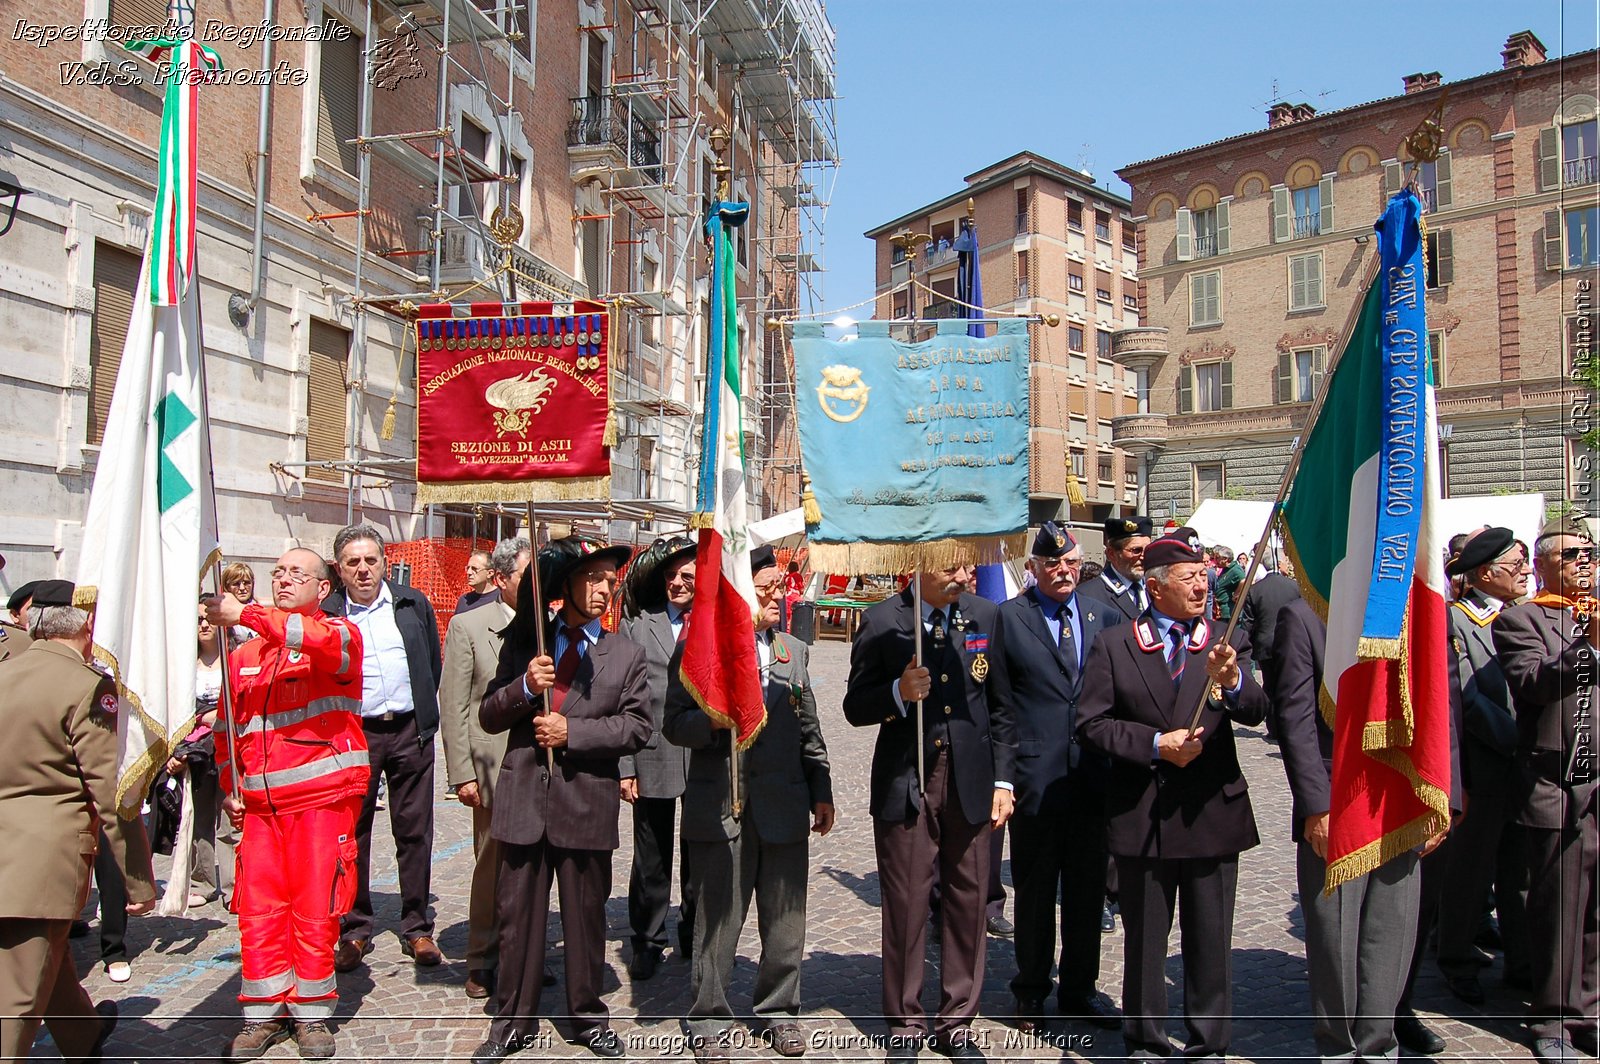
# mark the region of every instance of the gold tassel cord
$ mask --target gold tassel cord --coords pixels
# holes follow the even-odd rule
[[[381,439],[385,441],[393,440],[396,428],[398,396],[408,350],[414,341],[417,324],[413,321],[407,321],[405,326],[397,358],[395,374],[395,383],[381,425],[379,434]]]
[[[810,527],[819,526],[822,520],[822,515],[812,485],[809,475],[802,472],[802,492],[801,496],[803,517],[804,523]]]

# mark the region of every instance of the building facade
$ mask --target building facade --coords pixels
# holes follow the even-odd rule
[[[1526,491],[1585,502],[1592,468],[1579,437],[1589,426],[1574,416],[1574,364],[1588,359],[1592,292],[1597,278],[1596,52],[1549,60],[1539,39],[1524,31],[1508,38],[1499,70],[1446,85],[1437,73],[1406,76],[1402,95],[1321,115],[1308,105],[1277,104],[1269,111],[1268,128],[1123,167],[1142,229],[1140,305],[1146,329],[1117,337],[1118,358],[1148,381],[1148,410],[1117,422],[1115,441],[1147,456],[1149,505],[1154,516],[1181,519],[1208,497],[1272,498],[1326,369],[1353,324],[1353,313],[1378,258],[1371,227],[1387,198],[1412,174],[1424,205],[1428,269],[1426,298],[1447,495]],[[1442,149],[1437,161],[1412,166],[1405,139],[1441,106]]]
[[[952,246],[970,209],[978,233],[982,295],[989,310],[1002,314],[1058,316],[1060,325],[1030,325],[1030,524],[1050,520],[1099,521],[1137,506],[1138,464],[1113,446],[1113,419],[1137,410],[1132,380],[1111,358],[1113,333],[1138,325],[1137,229],[1127,200],[1093,184],[1092,176],[1026,151],[967,176],[965,188],[871,229],[865,236],[875,241],[878,319],[965,317],[969,312],[955,302],[957,255]],[[894,237],[909,231],[930,237],[909,264]]]
[[[219,51],[229,78],[201,89],[198,263],[220,528],[226,555],[259,563],[298,543],[326,550],[333,531],[353,518],[372,521],[396,538],[508,534],[522,518],[521,507],[419,507],[415,500],[415,357],[402,307],[476,290],[470,299],[619,299],[613,390],[620,420],[611,500],[577,515],[600,532],[638,540],[684,524],[692,499],[709,261],[698,229],[724,160],[732,194],[752,204],[737,269],[748,381],[754,381],[745,427],[753,495],[763,513],[797,504],[799,475],[788,374],[758,325],[767,313],[791,313],[817,296],[818,173],[834,165],[833,32],[820,0],[586,0],[557,5],[526,0],[305,0],[246,0],[226,7],[200,2],[195,37]],[[154,201],[162,96],[156,65],[123,54],[119,42],[163,25],[163,0],[42,0],[0,38],[0,164],[24,189],[0,257],[0,314],[10,338],[0,352],[0,401],[10,413],[0,455],[10,477],[0,522],[5,584],[75,571],[79,534],[110,399]],[[514,240],[497,242],[488,223],[515,210],[525,223]],[[725,129],[730,146],[716,159],[711,132]]]

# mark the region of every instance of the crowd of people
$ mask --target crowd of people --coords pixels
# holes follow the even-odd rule
[[[108,975],[129,978],[119,927],[155,904],[149,847],[184,852],[189,905],[224,899],[240,924],[242,1025],[221,1050],[225,1061],[251,1060],[291,1039],[305,1059],[334,1057],[339,975],[361,968],[379,930],[371,902],[371,841],[382,782],[395,845],[402,949],[420,967],[442,964],[430,907],[436,734],[442,739],[446,788],[473,812],[465,995],[488,1000],[492,1019],[472,1060],[495,1062],[538,1043],[552,885],[558,887],[565,953],[565,1013],[572,1039],[602,1059],[625,1055],[601,990],[621,804],[632,805],[633,859],[627,886],[630,980],[656,978],[669,947],[689,961],[688,1045],[697,1064],[727,1064],[736,1049],[730,993],[737,941],[754,902],[760,947],[749,1011],[772,1053],[800,1057],[810,838],[828,835],[838,815],[806,643],[782,631],[786,605],[804,581],[766,546],[751,552],[757,635],[749,653],[764,693],[767,724],[743,750],[679,674],[695,598],[695,543],[670,536],[640,552],[578,536],[535,547],[516,537],[474,556],[444,640],[426,597],[389,579],[382,532],[356,524],[335,536],[331,557],[290,549],[272,567],[268,601],[257,603],[249,567],[228,566],[222,595],[201,597],[194,728],[167,760],[151,792],[151,829],[116,815],[116,686],[91,663],[91,623],[64,580],[25,585],[8,604],[18,625],[0,627],[0,714],[17,726],[1,768],[0,837],[40,857],[0,868],[0,1056],[26,1055],[41,1021],[69,1059],[98,1059],[117,1010],[88,1002],[66,945],[95,873]],[[884,1043],[891,1064],[910,1064],[923,1047],[964,1062],[983,1059],[974,1033],[990,935],[1012,930],[993,908],[1004,837],[1009,836],[1016,944],[1010,1024],[1039,1033],[1062,1017],[1121,1031],[1129,1057],[1167,1057],[1167,951],[1176,915],[1182,961],[1184,1056],[1222,1059],[1229,1051],[1233,1010],[1231,951],[1240,853],[1260,843],[1234,730],[1264,726],[1281,750],[1290,796],[1315,1043],[1323,1059],[1388,1059],[1447,1048],[1409,1006],[1429,936],[1451,994],[1478,1005],[1486,945],[1504,951],[1506,983],[1526,994],[1533,1055],[1549,1062],[1595,1053],[1600,941],[1593,711],[1600,626],[1590,623],[1594,546],[1582,521],[1563,517],[1524,545],[1507,528],[1481,528],[1451,541],[1452,824],[1446,832],[1325,893],[1334,734],[1321,691],[1326,622],[1300,595],[1288,557],[1272,550],[1251,582],[1248,560],[1133,515],[1105,522],[1103,562],[1088,563],[1071,529],[1048,521],[1031,541],[1024,590],[998,605],[974,594],[970,564],[910,575],[917,584],[865,610],[853,643],[843,720],[876,732],[868,801],[881,894]],[[1121,1008],[1099,984],[1109,897],[1124,921]],[[920,1004],[929,937],[939,940],[939,999],[931,1017]],[[193,837],[173,839],[170,792],[192,793]],[[225,642],[234,720],[218,721]],[[603,623],[620,594],[625,618],[614,634]]]

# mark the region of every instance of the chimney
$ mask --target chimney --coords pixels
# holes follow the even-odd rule
[[[1409,95],[1440,86],[1442,78],[1440,71],[1426,73],[1414,73],[1403,77],[1404,94]]]
[[[1291,124],[1295,121],[1294,106],[1286,102],[1279,102],[1269,106],[1268,115],[1268,129],[1274,129],[1281,128]]]
[[[1509,69],[1540,64],[1546,60],[1547,52],[1543,43],[1531,31],[1523,30],[1508,37],[1502,53],[1504,69]]]
[[[1315,116],[1316,112],[1316,108],[1308,103],[1294,104],[1292,115],[1292,122],[1300,122],[1308,120]]]

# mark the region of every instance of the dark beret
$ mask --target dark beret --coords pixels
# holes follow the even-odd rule
[[[38,581],[32,593],[32,605],[39,607],[62,606],[71,606],[73,602],[74,585],[72,581],[59,579]]]
[[[1131,515],[1124,517],[1111,517],[1102,524],[1105,540],[1112,541],[1138,536],[1149,537],[1152,532],[1152,523],[1150,518],[1142,515]]]
[[[1146,570],[1168,565],[1186,562],[1202,562],[1206,559],[1197,534],[1192,528],[1185,526],[1154,540],[1146,546],[1143,559]]]
[[[1446,566],[1447,575],[1454,576],[1466,574],[1484,565],[1490,564],[1510,549],[1515,542],[1515,535],[1512,529],[1494,526],[1485,528],[1472,537],[1463,545],[1459,554],[1449,560]]]
[[[1052,521],[1046,521],[1041,527],[1032,544],[1030,555],[1043,558],[1058,558],[1070,552],[1078,546],[1077,541],[1068,529]]]
[[[777,562],[774,549],[769,545],[764,545],[753,548],[750,554],[751,569],[752,575],[767,568],[776,566]]]
[[[32,599],[41,581],[27,581],[14,590],[7,602],[7,609],[13,613],[17,612]]]

